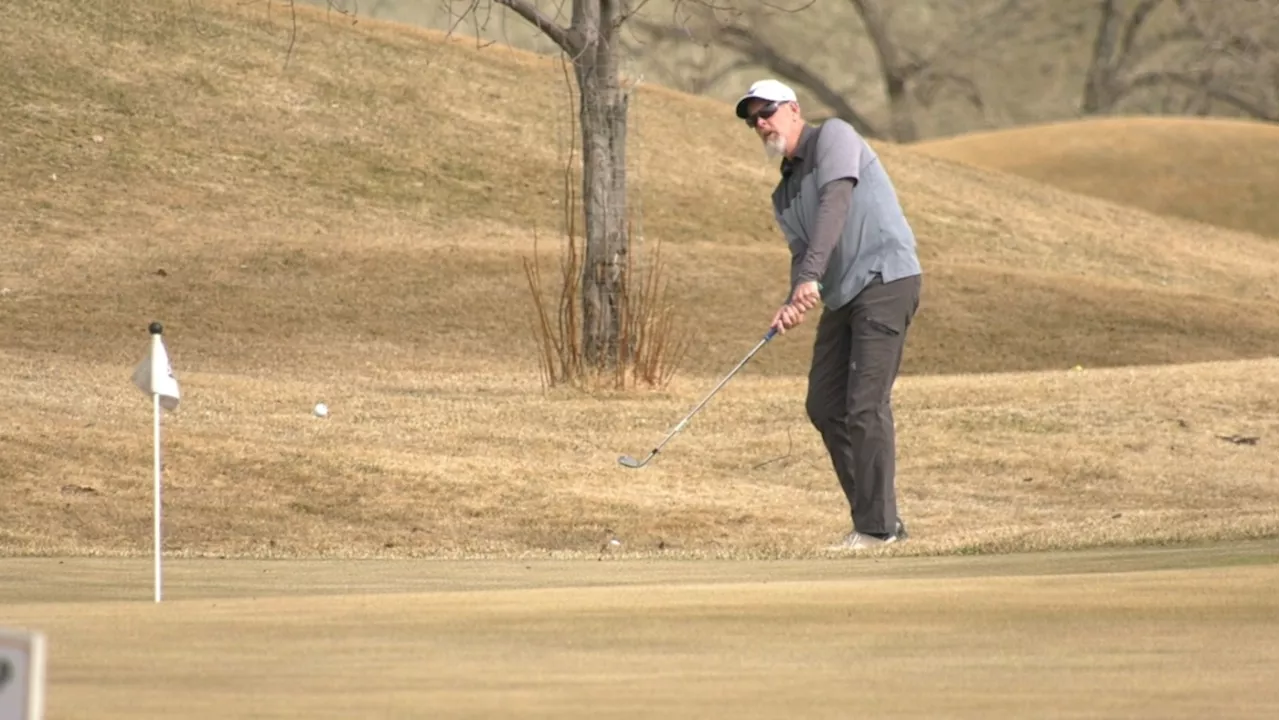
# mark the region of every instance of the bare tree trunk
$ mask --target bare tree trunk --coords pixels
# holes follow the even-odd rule
[[[611,17],[607,17],[589,33],[581,54],[575,62],[575,72],[582,97],[580,111],[583,157],[582,185],[586,231],[585,262],[583,268],[583,349],[585,362],[594,367],[611,366],[617,359],[623,292],[623,275],[628,249],[627,212],[626,151],[628,92],[620,85],[615,44],[617,40]]]
[[[1082,113],[1088,115],[1096,114],[1112,104],[1109,91],[1111,75],[1111,61],[1114,54],[1119,24],[1119,17],[1114,6],[1114,0],[1102,0],[1099,4],[1100,22],[1096,35],[1090,64],[1086,74],[1081,109]]]
[[[1142,0],[1134,5],[1126,18],[1119,4],[1113,0],[1101,0],[1099,7],[1100,16],[1089,68],[1086,74],[1081,106],[1082,114],[1089,115],[1109,112],[1128,94],[1136,88],[1130,78],[1143,56],[1178,38],[1176,34],[1155,38],[1156,42],[1144,50],[1138,46],[1138,37],[1147,21],[1164,0]]]
[[[912,95],[908,92],[906,80],[896,75],[886,76],[886,91],[888,99],[892,137],[898,143],[911,143],[919,139],[919,134],[912,103]]]
[[[1194,96],[1194,113],[1209,114],[1218,103],[1260,120],[1277,121],[1277,90],[1280,73],[1280,49],[1277,42],[1277,27],[1280,23],[1280,6],[1274,1],[1232,5],[1218,0],[1174,0],[1184,24],[1186,33],[1196,44],[1196,50],[1186,59],[1180,74],[1170,74],[1167,82],[1191,91]]]
[[[879,5],[865,0],[852,0],[852,4],[862,20],[879,61],[889,107],[892,140],[902,143],[917,141],[919,135],[908,85],[909,79],[921,69],[920,64],[904,62],[897,45],[894,41]]]
[[[618,57],[621,50],[618,34],[629,12],[626,0],[574,0],[570,25],[562,28],[529,0],[496,0],[538,28],[570,56],[580,93],[579,113],[583,151],[582,189],[586,242],[582,271],[583,357],[587,366],[617,368],[622,306],[625,300],[624,271],[629,247],[626,170],[626,143],[629,91],[620,85]],[[474,13],[480,0],[469,0],[469,11]]]

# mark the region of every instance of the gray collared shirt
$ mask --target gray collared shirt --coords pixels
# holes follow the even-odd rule
[[[781,163],[782,176],[772,196],[776,219],[791,249],[792,288],[802,279],[817,278],[821,284],[823,305],[834,310],[848,303],[878,275],[884,283],[922,273],[917,254],[915,236],[903,212],[894,187],[877,154],[856,130],[844,121],[834,117],[817,126],[804,127],[794,155]],[[850,179],[854,187],[839,237],[826,239],[835,246],[825,248],[817,234],[822,189],[835,180]]]

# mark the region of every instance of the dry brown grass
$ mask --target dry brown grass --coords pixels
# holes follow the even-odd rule
[[[912,144],[912,149],[938,157],[1014,174],[1072,191],[1141,208],[1158,214],[1176,216],[1231,229],[1256,233],[1272,239],[1277,237],[1280,153],[1280,136],[1276,124],[1226,119],[1159,117],[1107,117],[966,134],[955,137]]]
[[[650,466],[639,472],[618,467],[618,454],[644,452],[707,390],[704,383],[679,378],[668,391],[641,397],[541,393],[536,380],[487,365],[467,373],[447,374],[370,368],[366,373],[265,378],[205,372],[184,372],[185,405],[165,420],[166,550],[176,555],[314,556],[595,556],[614,535],[623,543],[610,554],[748,557],[812,556],[847,527],[847,512],[816,435],[803,420],[802,379],[741,375]],[[901,507],[914,535],[897,553],[977,552],[1266,536],[1275,533],[1277,509],[1277,361],[1051,373],[905,378],[898,392]],[[124,367],[4,353],[15,377],[0,381],[15,427],[1,438],[8,463],[5,484],[19,501],[0,508],[0,544],[9,554],[146,554],[150,546],[150,404],[127,383]],[[333,410],[327,421],[309,416],[311,405],[323,399]],[[1234,444],[1218,436],[1258,437],[1255,445]]]
[[[287,70],[288,17],[262,3],[165,0],[66,7],[43,0],[24,0],[9,11],[15,42],[4,45],[0,86],[6,99],[0,129],[12,139],[0,164],[0,227],[11,250],[0,283],[9,288],[0,328],[6,348],[69,353],[89,361],[129,362],[131,349],[123,340],[156,316],[181,335],[196,369],[244,372],[306,369],[324,352],[327,363],[363,366],[362,340],[435,370],[468,367],[477,355],[521,367],[534,362],[533,321],[521,260],[531,253],[535,229],[548,249],[561,223],[562,174],[572,114],[559,64],[497,47],[477,51],[465,41],[443,45],[435,35],[364,21],[354,27],[302,9],[299,39]],[[1270,357],[1276,353],[1276,249],[1237,235],[1150,217],[1003,176],[954,166],[888,146],[881,148],[917,227],[929,278],[905,370],[917,374]],[[755,143],[723,104],[645,86],[636,98],[632,158],[640,233],[663,242],[673,292],[694,335],[685,369],[714,375],[735,362],[743,344],[761,332],[785,290],[786,255],[766,202],[774,174]],[[757,366],[761,373],[791,375],[803,370],[811,325]]]
[[[0,431],[0,482],[17,501],[0,505],[0,552],[132,554],[149,549],[149,404],[126,382],[153,318],[164,322],[186,400],[166,422],[169,550],[179,554],[313,555],[591,553],[614,531],[630,553],[805,555],[844,529],[843,503],[801,413],[802,382],[813,323],[771,345],[650,470],[621,472],[615,456],[647,450],[756,340],[785,290],[786,250],[774,231],[766,200],[774,172],[724,104],[645,87],[634,102],[634,181],[646,239],[661,239],[673,290],[693,334],[684,373],[666,390],[644,395],[541,394],[522,262],[534,235],[555,236],[570,123],[562,69],[552,61],[366,21],[353,27],[301,8],[298,43],[285,69],[290,23],[278,4],[160,0],[74,4],[23,0],[7,10],[11,38],[0,49],[0,134],[17,140],[0,147],[0,230],[7,246],[0,279],[0,358],[10,371],[0,382],[7,413]],[[885,146],[881,149],[919,232],[928,281],[901,388],[903,507],[918,537],[903,552],[940,552],[1249,536],[1276,532],[1276,246],[1250,236],[1135,212],[1093,199]],[[1098,371],[1095,367],[1205,361],[1183,368]],[[933,378],[923,374],[1036,370],[1047,373]],[[1231,446],[1214,433],[1259,435],[1259,446]],[[327,422],[306,415],[318,399],[335,409]]]

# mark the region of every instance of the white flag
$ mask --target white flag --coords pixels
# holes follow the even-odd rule
[[[152,331],[150,348],[146,357],[139,363],[132,376],[133,382],[147,395],[159,394],[161,406],[168,410],[175,410],[179,404],[180,394],[178,383],[174,377],[168,356],[160,333]]]

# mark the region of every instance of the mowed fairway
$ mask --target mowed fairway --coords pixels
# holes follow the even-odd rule
[[[0,594],[5,621],[44,627],[51,642],[49,718],[405,718],[409,717],[682,718],[987,718],[992,717],[1271,718],[1276,716],[1277,555],[1273,540],[1202,547],[861,562],[321,561],[176,560],[170,564],[168,601],[150,604],[149,566],[144,560],[8,560],[0,562]]]

